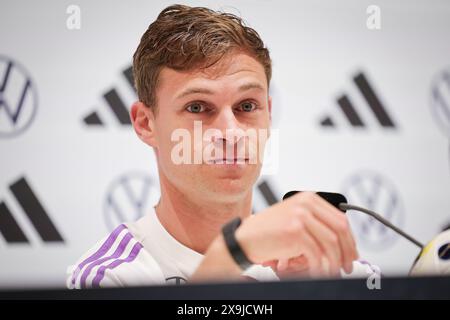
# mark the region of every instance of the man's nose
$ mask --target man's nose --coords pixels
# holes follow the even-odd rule
[[[219,130],[222,134],[222,139],[215,139],[218,140],[222,140],[223,143],[231,144],[234,145],[237,141],[239,137],[235,134],[241,129],[239,122],[236,118],[235,114],[231,108],[227,108],[220,111],[220,112],[215,119],[213,123],[213,127]]]

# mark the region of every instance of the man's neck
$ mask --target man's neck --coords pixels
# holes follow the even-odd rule
[[[158,218],[163,226],[177,241],[199,253],[204,254],[212,241],[220,232],[223,225],[234,217],[238,216],[244,218],[250,215],[252,210],[252,190],[239,201],[227,203],[223,203],[187,196],[168,183],[161,182],[161,197],[159,202],[155,208]]]

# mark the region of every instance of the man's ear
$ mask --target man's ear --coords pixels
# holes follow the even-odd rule
[[[132,124],[137,135],[143,142],[153,147],[157,147],[157,143],[155,127],[155,120],[154,113],[152,108],[148,107],[143,103],[139,101],[132,104],[130,115]]]

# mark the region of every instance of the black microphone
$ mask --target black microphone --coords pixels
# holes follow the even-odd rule
[[[424,248],[424,245],[414,238],[385,219],[380,215],[368,209],[353,205],[347,203],[347,198],[343,195],[338,193],[326,192],[315,192],[315,193],[338,209],[344,213],[348,210],[353,210],[365,213],[372,217],[383,224],[387,227],[393,230],[422,249]],[[283,200],[287,199],[297,193],[303,191],[290,191],[283,196]]]

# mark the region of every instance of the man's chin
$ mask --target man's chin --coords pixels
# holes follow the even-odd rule
[[[241,177],[240,179],[232,178],[227,178],[215,179],[215,184],[208,189],[212,196],[219,200],[230,201],[237,201],[243,198],[247,194],[249,190],[252,190],[253,185],[252,181],[248,181],[248,177]]]
[[[197,181],[201,184],[201,188],[208,197],[221,201],[223,200],[227,202],[242,200],[253,188],[253,186],[257,179],[259,174],[259,167],[254,166],[252,167],[248,167],[244,170],[220,170],[216,167],[203,167],[201,172],[197,172],[198,176],[196,177],[202,177]]]

